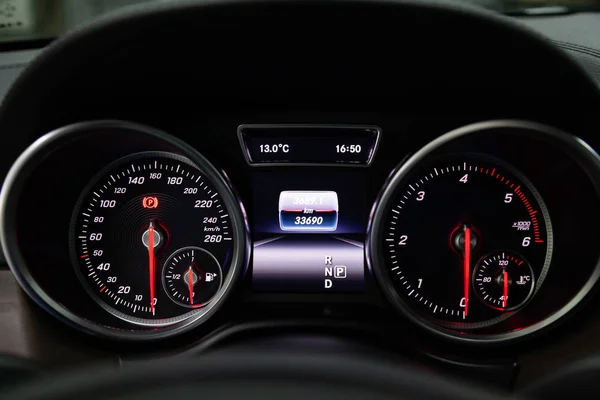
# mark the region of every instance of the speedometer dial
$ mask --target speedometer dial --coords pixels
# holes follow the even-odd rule
[[[529,181],[512,167],[492,158],[476,155],[437,158],[413,173],[394,193],[383,216],[382,234],[377,245],[383,253],[385,264],[382,273],[387,275],[402,303],[436,325],[462,329],[482,328],[510,317],[514,311],[513,292],[515,301],[520,288],[515,268],[497,269],[491,272],[485,288],[480,285],[485,277],[481,270],[493,261],[501,264],[512,262],[501,257],[508,254],[516,260],[527,259],[534,273],[526,274],[529,288],[534,281],[537,289],[542,284],[549,268],[552,251],[552,234],[550,220],[545,204],[537,191]],[[503,304],[495,308],[486,303],[491,294]],[[520,296],[519,307],[529,298],[528,292]],[[479,268],[481,276],[473,277],[477,263],[484,266]],[[509,295],[508,305],[503,301]]]
[[[170,153],[155,152],[136,154],[119,160],[102,171],[82,195],[74,213],[71,231],[72,250],[77,272],[87,290],[100,305],[116,316],[135,324],[157,326],[169,325],[190,317],[208,303],[219,287],[222,273],[227,274],[233,248],[231,221],[220,195],[208,178],[187,159]],[[177,251],[194,245],[198,255],[194,265],[194,272],[175,271],[184,277],[190,286],[186,296],[193,292],[193,285],[199,285],[195,289],[201,302],[188,298],[184,301],[168,287],[163,286],[161,276],[174,276],[171,270],[163,271],[169,259],[185,263]],[[200,281],[205,279],[212,273],[210,289],[200,289]],[[201,265],[206,260],[210,260],[210,265]],[[171,286],[176,282],[169,277]]]

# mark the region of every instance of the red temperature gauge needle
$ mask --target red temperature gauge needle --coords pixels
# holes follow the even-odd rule
[[[190,265],[188,275],[189,296],[190,299],[189,300],[191,305],[193,305],[193,293],[194,295],[193,288],[193,275],[192,268]]]
[[[506,270],[504,270],[503,275],[503,284],[504,288],[503,297],[503,308],[506,308],[507,304],[508,290],[508,274]]]
[[[464,311],[465,317],[468,315],[469,295],[470,269],[471,237],[471,232],[469,227],[465,225],[464,232],[465,241],[464,248],[464,289],[465,307]]]
[[[156,313],[155,312],[154,304],[155,290],[155,266],[154,243],[154,223],[150,222],[148,233],[148,242],[149,264],[149,274],[150,296],[150,305],[152,314]]]

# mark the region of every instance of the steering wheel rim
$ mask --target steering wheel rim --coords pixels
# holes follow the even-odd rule
[[[48,375],[33,382],[26,382],[7,393],[7,398],[32,399],[70,399],[84,396],[88,399],[93,398],[189,398],[200,394],[204,397],[235,399],[262,398],[328,398],[411,399],[468,400],[493,400],[507,398],[468,383],[462,384],[431,373],[427,369],[420,370],[363,354],[343,354],[303,353],[284,351],[268,352],[264,348],[251,350],[221,351],[204,355],[200,358],[176,358],[130,363],[116,369],[113,365]]]

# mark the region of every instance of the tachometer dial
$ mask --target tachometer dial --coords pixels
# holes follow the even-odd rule
[[[385,213],[378,247],[384,255],[385,269],[403,305],[435,324],[463,329],[481,328],[498,322],[510,316],[506,311],[519,307],[510,296],[508,306],[491,308],[479,299],[472,285],[472,274],[480,258],[501,248],[521,254],[532,264],[532,281],[539,285],[543,282],[550,263],[552,244],[550,219],[542,198],[529,181],[513,168],[497,160],[482,156],[474,155],[465,157],[447,157],[438,159],[411,174],[403,184],[397,187]],[[514,279],[512,267],[507,270],[510,280]],[[494,274],[495,283],[500,279]]]
[[[136,324],[158,326],[173,324],[191,316],[215,294],[220,286],[208,285],[202,290],[197,289],[199,274],[215,273],[220,285],[222,273],[227,273],[233,247],[230,217],[215,186],[188,160],[172,153],[138,153],[119,160],[100,173],[83,195],[76,209],[72,226],[72,242],[77,271],[87,290],[104,308],[118,317]],[[162,289],[161,274],[169,257],[174,251],[189,246],[203,247],[194,254],[204,259],[201,251],[209,252],[213,261],[193,268],[192,283],[197,297],[190,310],[188,298],[185,302]]]

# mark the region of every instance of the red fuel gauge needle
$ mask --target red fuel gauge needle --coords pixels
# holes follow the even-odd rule
[[[468,315],[469,295],[470,270],[471,236],[471,232],[469,227],[465,225],[464,232],[465,241],[464,248],[464,284],[464,289],[465,307],[464,311],[465,317]]]
[[[190,304],[193,305],[193,293],[194,295],[193,286],[193,275],[192,268],[190,265],[189,269],[188,276],[189,298]]]
[[[152,314],[156,313],[155,312],[154,304],[155,290],[155,266],[154,243],[154,223],[150,222],[148,233],[148,242],[149,264],[149,274],[150,296],[150,305]]]
[[[508,274],[506,270],[504,270],[503,275],[503,284],[504,288],[503,295],[503,308],[506,308],[507,304],[508,290]]]

